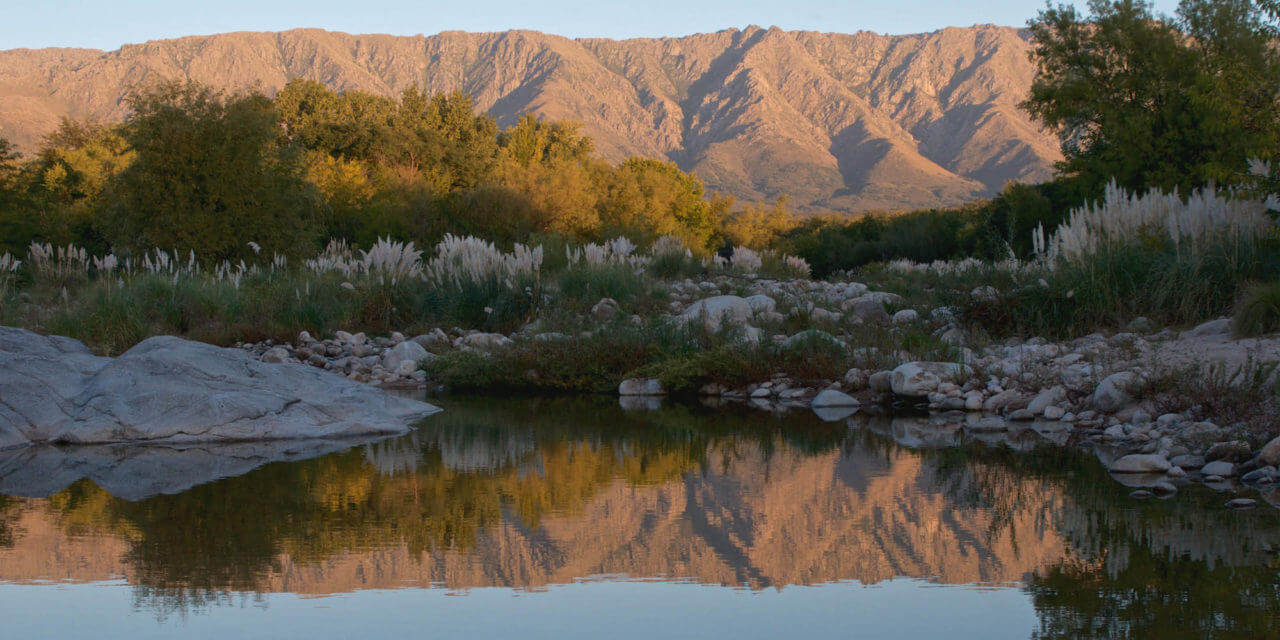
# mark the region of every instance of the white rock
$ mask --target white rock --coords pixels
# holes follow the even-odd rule
[[[273,347],[265,352],[261,359],[263,362],[277,364],[287,362],[292,360],[288,351],[282,347]]]
[[[893,370],[891,378],[891,387],[894,394],[911,397],[927,397],[930,392],[937,391],[942,382],[958,382],[972,374],[972,370],[967,365],[945,362],[916,361],[903,364]]]
[[[816,307],[809,312],[809,320],[816,322],[838,322],[844,315],[838,312],[834,312],[818,307]]]
[[[22,329],[0,328],[0,385],[5,399],[0,405],[0,447],[39,442],[92,443],[148,442],[155,443],[183,443],[306,438],[328,438],[406,432],[410,423],[439,410],[429,404],[395,397],[300,363],[266,364],[239,349],[225,349],[169,336],[150,337],[115,359],[94,357],[83,344],[66,338],[44,337]]]
[[[506,347],[511,345],[512,341],[504,335],[495,333],[475,333],[461,337],[458,341],[459,347],[468,347],[473,349],[490,350]]]
[[[893,324],[908,324],[917,321],[919,316],[915,310],[911,309],[902,309],[893,314],[892,318]]]
[[[1109,469],[1113,473],[1151,473],[1156,472],[1163,473],[1168,471],[1172,466],[1166,458],[1153,454],[1130,454],[1122,457],[1113,462]]]
[[[842,392],[832,389],[828,389],[819,393],[811,402],[811,407],[816,408],[843,407],[856,407],[860,405],[857,399]]]
[[[753,312],[750,303],[745,299],[738,296],[725,295],[707,298],[696,302],[688,307],[679,317],[684,322],[701,321],[709,331],[717,332],[727,324],[744,324],[750,320]]]
[[[1274,466],[1280,466],[1280,437],[1277,437],[1263,446],[1259,454],[1260,459],[1264,464]]]
[[[386,351],[381,360],[382,366],[390,371],[400,371],[403,364],[411,365],[408,371],[412,372],[420,361],[435,357],[422,346],[416,342],[410,341],[402,341]]]
[[[1230,318],[1222,318],[1203,323],[1190,330],[1181,333],[1183,337],[1198,337],[1222,335],[1230,333],[1232,322]]]
[[[1236,475],[1235,465],[1229,462],[1220,460],[1206,463],[1200,470],[1201,474],[1205,476],[1210,476],[1231,477]]]
[[[776,308],[776,301],[770,296],[762,294],[758,294],[744,298],[753,312],[757,314],[771,312],[775,312]]]
[[[1050,406],[1066,399],[1066,390],[1060,386],[1056,386],[1041,392],[1033,399],[1028,404],[1026,409],[1034,415],[1042,415],[1046,409]]]
[[[620,309],[618,304],[614,299],[606,297],[597,302],[590,310],[590,315],[597,320],[606,320],[612,317],[618,313]]]
[[[658,396],[665,395],[665,391],[659,381],[655,379],[639,378],[631,378],[621,382],[619,386],[619,395],[624,396]]]
[[[888,324],[892,320],[884,307],[883,301],[877,298],[868,298],[868,294],[856,299],[847,301],[841,307],[854,317],[868,324],[879,325]]]
[[[977,411],[982,409],[984,399],[983,392],[975,390],[966,393],[964,396],[966,410],[973,411]]]
[[[1106,412],[1114,412],[1132,403],[1133,399],[1128,389],[1137,384],[1140,380],[1136,374],[1129,372],[1121,372],[1110,375],[1099,384],[1092,397],[1092,402],[1095,409]]]

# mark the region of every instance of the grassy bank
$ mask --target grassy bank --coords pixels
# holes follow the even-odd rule
[[[23,260],[0,258],[0,322],[81,339],[102,353],[116,354],[152,334],[174,334],[217,344],[293,340],[302,330],[323,337],[340,330],[375,335],[425,333],[440,327],[455,337],[474,331],[502,334],[505,348],[479,351],[443,343],[428,366],[431,378],[455,388],[608,391],[626,377],[656,378],[670,391],[694,391],[709,383],[731,388],[783,376],[796,380],[838,380],[850,369],[874,370],[911,359],[957,361],[968,347],[1033,336],[1060,339],[1122,330],[1141,317],[1152,327],[1184,327],[1240,310],[1239,332],[1265,331],[1280,324],[1274,289],[1280,278],[1280,238],[1264,204],[1204,191],[1186,201],[1156,193],[1138,197],[1114,188],[1096,206],[1074,210],[1054,232],[1032,234],[1033,258],[1023,259],[875,263],[819,281],[809,279],[806,261],[778,253],[739,249],[729,258],[700,258],[673,237],[640,248],[627,239],[552,249],[514,244],[508,250],[476,238],[447,237],[425,254],[412,244],[382,241],[363,251],[333,242],[322,254],[297,262],[263,255],[255,262],[206,264],[190,253],[184,260],[157,249],[138,257],[89,256],[84,250],[34,245]],[[767,296],[767,305],[721,328],[677,317],[697,301],[718,295]],[[853,305],[870,288],[883,310],[867,317]]]

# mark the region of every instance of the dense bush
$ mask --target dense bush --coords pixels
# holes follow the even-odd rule
[[[1245,291],[1235,309],[1234,330],[1237,336],[1244,337],[1280,332],[1280,281],[1249,286]]]
[[[119,254],[160,246],[195,252],[214,260],[247,258],[251,254],[250,241],[270,251],[295,256],[313,250],[319,203],[314,188],[305,181],[296,149],[278,144],[278,117],[270,100],[259,94],[223,96],[195,84],[165,83],[150,92],[135,95],[129,102],[133,112],[123,130],[134,158],[108,188],[101,227]]]

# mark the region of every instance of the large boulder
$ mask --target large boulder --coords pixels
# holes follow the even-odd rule
[[[773,312],[776,310],[776,301],[770,296],[762,294],[749,296],[744,299],[755,314]]]
[[[0,327],[0,449],[27,444],[33,436],[47,438],[47,429],[67,419],[66,408],[72,405],[90,378],[111,362],[108,358],[95,356],[84,344],[69,338],[57,336],[44,336],[20,329]]]
[[[937,391],[942,382],[959,382],[973,373],[967,365],[945,362],[914,361],[903,364],[893,370],[891,380],[892,392],[898,395],[910,397],[927,397],[929,393]]]
[[[0,447],[42,442],[65,443],[184,443],[313,438],[338,438],[407,432],[410,423],[440,410],[432,405],[395,396],[300,363],[265,364],[242,350],[226,349],[169,336],[148,338],[116,359],[94,357],[81,343],[64,338],[44,337],[22,329],[0,328],[0,389],[5,390],[0,407]]]
[[[421,344],[413,341],[403,341],[388,350],[382,357],[382,366],[389,371],[399,371],[405,362],[416,365],[420,362],[433,357]]]
[[[821,392],[811,401],[811,408],[852,407],[858,407],[860,404],[858,400],[849,395],[834,389],[828,389]]]
[[[753,309],[751,304],[748,300],[738,296],[728,295],[722,295],[700,300],[690,305],[679,317],[683,322],[702,322],[708,331],[716,332],[726,325],[732,324],[736,325],[747,323],[753,317]]]
[[[659,380],[644,378],[631,378],[622,381],[619,385],[619,396],[660,396],[665,395],[665,391],[662,386]]]
[[[1043,390],[1030,401],[1026,408],[1032,415],[1040,415],[1044,414],[1046,409],[1051,407],[1067,398],[1066,390],[1061,386],[1055,386],[1051,388]]]
[[[1183,332],[1180,336],[1185,338],[1192,337],[1201,337],[1225,335],[1230,333],[1232,324],[1231,318],[1220,318],[1203,323],[1189,330]]]
[[[1130,454],[1122,457],[1114,461],[1108,469],[1113,473],[1160,473],[1167,472],[1172,466],[1168,460],[1162,456],[1155,454]]]
[[[1096,389],[1092,397],[1092,404],[1095,409],[1108,413],[1118,411],[1135,401],[1129,391],[1140,382],[1140,378],[1135,374],[1130,372],[1119,372],[1111,375],[1103,379]]]
[[[888,325],[891,321],[891,317],[885,308],[883,300],[877,297],[865,296],[844,302],[843,309],[851,315],[865,323],[875,325]]]
[[[1263,446],[1259,454],[1261,461],[1267,465],[1276,466],[1280,466],[1280,437],[1273,439]],[[0,406],[1,411],[3,406]]]
[[[1210,476],[1231,477],[1237,475],[1236,466],[1230,462],[1220,460],[1206,463],[1199,471],[1204,476]]]

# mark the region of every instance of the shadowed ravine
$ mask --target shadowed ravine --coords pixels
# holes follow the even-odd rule
[[[850,581],[872,584],[907,576],[945,585],[1021,586],[1034,600],[1045,635],[1106,636],[1165,625],[1153,612],[1175,604],[1183,628],[1258,631],[1280,611],[1275,578],[1280,519],[1270,506],[1243,513],[1221,509],[1221,497],[1195,489],[1173,501],[1135,502],[1088,457],[1019,439],[1016,451],[1002,443],[935,449],[908,448],[925,443],[920,420],[855,418],[842,422],[674,407],[655,412],[624,412],[600,400],[443,401],[446,410],[409,435],[313,457],[298,455],[236,472],[244,474],[153,494],[116,496],[85,479],[45,498],[0,498],[0,582],[124,580],[137,589],[141,603],[160,608],[199,606],[228,591],[324,594],[407,587],[538,589],[594,576],[674,580],[760,589]],[[100,471],[84,475],[109,488],[113,480]],[[1152,579],[1174,576],[1155,597]]]

